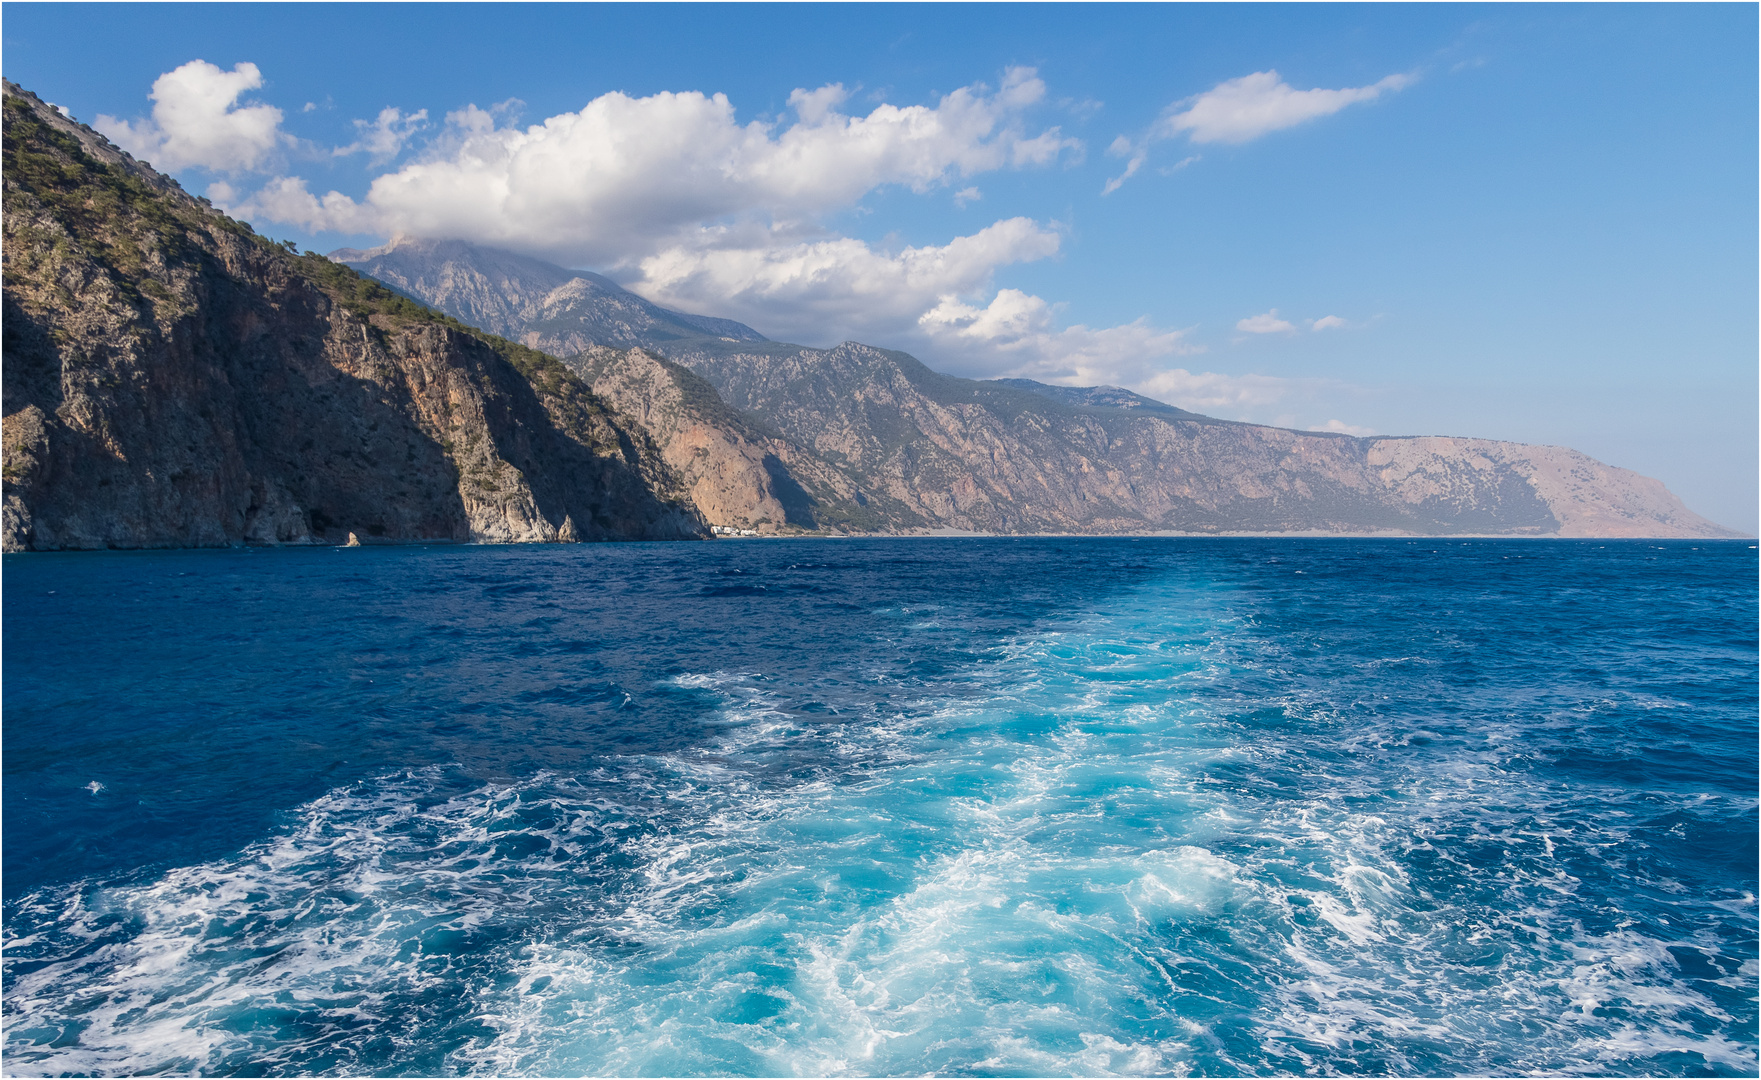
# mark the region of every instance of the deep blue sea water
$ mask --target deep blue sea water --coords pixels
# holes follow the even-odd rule
[[[1757,552],[1749,543],[1436,540],[921,539],[531,547],[389,548],[5,556],[4,567],[4,1072],[274,1074],[1756,1074],[1757,1045]]]

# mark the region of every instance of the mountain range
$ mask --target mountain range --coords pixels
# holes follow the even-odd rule
[[[687,483],[712,523],[739,528],[1121,533],[1172,532],[1360,532],[1582,536],[1716,536],[1729,532],[1691,512],[1659,482],[1567,449],[1458,437],[1356,437],[1226,421],[1189,412],[1117,387],[1055,387],[1025,379],[972,380],[936,373],[908,354],[852,342],[826,349],[777,342],[740,323],[669,311],[594,275],[463,242],[398,239],[379,249],[333,251],[332,257],[446,313],[561,358],[618,409],[642,424],[674,467],[694,470]]]
[[[849,342],[827,350],[777,342],[736,321],[667,310],[600,276],[462,242],[399,239],[379,249],[318,255],[264,238],[13,83],[4,83],[3,304],[0,545],[5,551],[179,546],[699,538],[721,533],[913,533],[945,531],[1100,533],[1359,532],[1595,536],[1728,536],[1684,508],[1660,483],[1559,448],[1460,438],[1358,438],[1219,421],[1113,387],[1059,387],[1023,380],[973,381],[935,372],[905,353]]]

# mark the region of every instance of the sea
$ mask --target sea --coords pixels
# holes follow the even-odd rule
[[[1749,541],[953,537],[545,546],[385,547],[5,555],[3,564],[3,1050],[6,1075],[1530,1075],[1757,1075],[1757,547]]]

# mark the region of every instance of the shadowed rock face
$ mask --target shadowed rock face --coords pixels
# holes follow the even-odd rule
[[[665,326],[629,316],[638,298],[596,290],[592,276],[463,244],[399,244],[355,265],[396,271],[390,282],[466,320],[478,312],[506,334],[565,353],[581,348],[569,364],[649,432],[715,524],[905,531],[928,528],[1010,532],[1300,532],[1692,537],[1736,535],[1690,512],[1659,483],[1566,449],[1460,438],[1364,438],[1280,429],[1208,418],[1114,387],[1054,387],[1022,379],[981,382],[937,374],[906,354],[850,343],[828,350],[695,331],[670,311]],[[552,316],[561,296],[571,305],[566,334]]]
[[[626,425],[556,360],[469,330],[317,256],[300,257],[259,237],[8,82],[4,98],[4,544],[5,550],[345,542],[352,532],[363,541],[544,541],[692,537],[705,531],[676,478],[642,430]]]

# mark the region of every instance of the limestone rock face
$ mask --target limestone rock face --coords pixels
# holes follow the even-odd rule
[[[621,420],[574,375],[549,357],[483,335],[428,311],[318,256],[300,256],[262,239],[8,82],[4,94],[4,275],[3,544],[6,550],[321,543],[423,541],[537,541],[695,537],[706,530],[672,471],[640,428]]]
[[[794,442],[756,425],[723,403],[709,384],[689,370],[636,348],[624,351],[596,345],[566,361],[609,403],[643,427],[660,449],[665,462],[681,477],[693,502],[711,525],[769,533],[794,530],[857,530],[894,529],[924,524],[921,518],[885,496],[868,497],[847,475]]]

